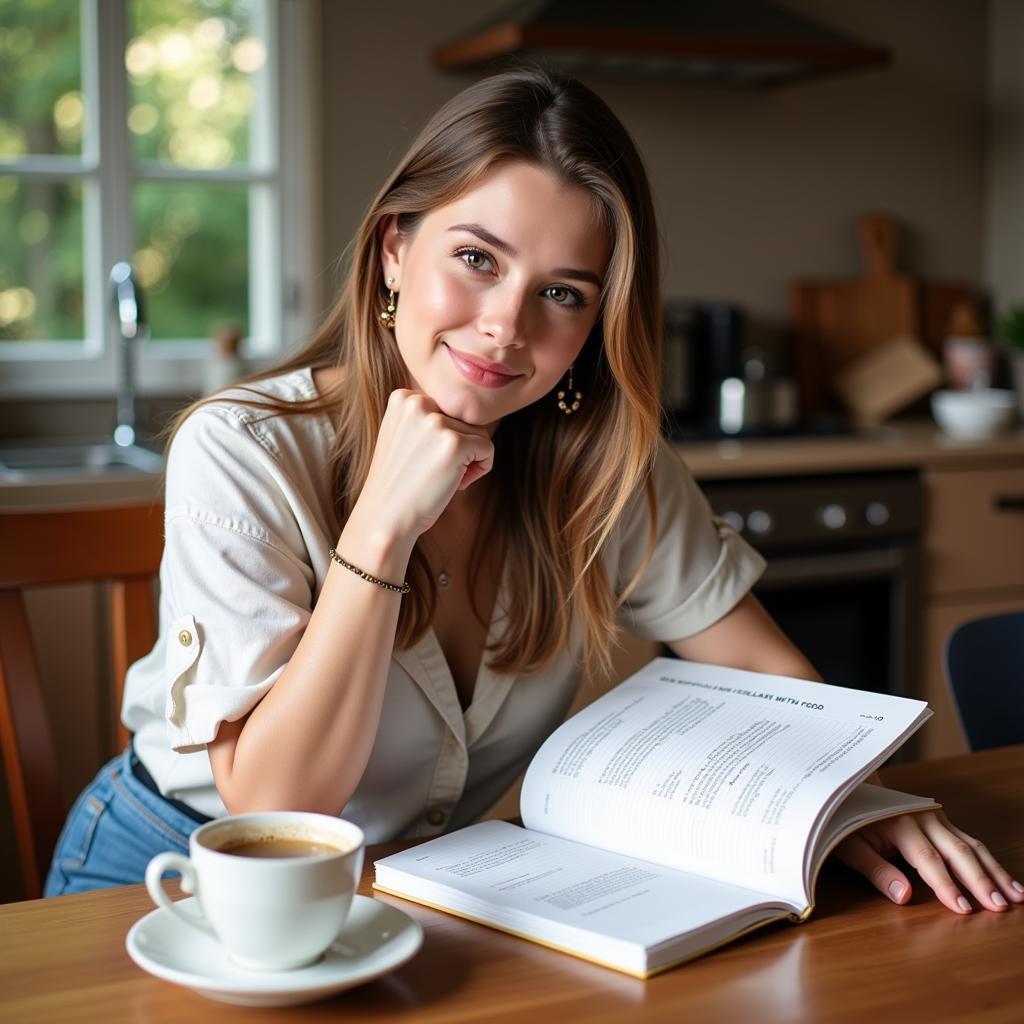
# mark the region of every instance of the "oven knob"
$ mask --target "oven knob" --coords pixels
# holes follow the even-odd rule
[[[891,513],[889,508],[885,503],[879,502],[872,502],[866,507],[865,514],[866,521],[873,526],[883,526],[889,521]]]
[[[744,518],[741,513],[734,510],[728,510],[721,514],[720,518],[726,522],[730,526],[738,533],[742,532],[744,528]]]
[[[772,516],[767,511],[760,509],[755,509],[749,513],[746,520],[746,524],[748,531],[752,534],[760,536],[766,535],[772,531],[774,527],[774,522]]]
[[[819,510],[818,517],[819,523],[827,529],[834,531],[842,529],[847,524],[847,514],[846,510],[842,505],[834,503],[823,505]]]

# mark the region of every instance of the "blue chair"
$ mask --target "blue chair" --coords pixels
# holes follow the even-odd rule
[[[1024,610],[983,617],[962,623],[951,634],[946,643],[943,660],[944,673],[970,750],[980,750],[1000,746],[1024,743]]]

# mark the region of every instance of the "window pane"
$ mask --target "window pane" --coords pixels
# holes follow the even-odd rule
[[[135,188],[135,203],[137,248],[133,262],[144,296],[153,339],[209,338],[220,325],[237,325],[244,335],[248,335],[248,193],[246,185],[188,185],[160,182],[141,182]]]
[[[132,0],[133,32],[126,54],[130,85],[129,125],[136,157],[194,169],[210,169],[246,163],[250,160],[254,77],[264,68],[266,47],[255,27],[258,0]]]
[[[0,0],[0,157],[10,159],[29,154],[48,154],[79,155],[81,151],[85,113],[81,87],[81,50],[79,0],[50,0],[31,2],[24,0]]]
[[[82,199],[80,183],[60,184],[23,181],[12,175],[0,176],[0,300],[0,341],[38,340],[82,340],[84,336],[82,220]]]

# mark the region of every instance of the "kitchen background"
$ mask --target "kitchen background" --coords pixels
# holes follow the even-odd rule
[[[665,298],[727,301],[743,308],[757,331],[780,341],[788,336],[788,289],[794,278],[851,278],[864,270],[855,230],[865,212],[887,211],[900,228],[899,267],[919,278],[963,281],[997,311],[1024,300],[1024,27],[1024,4],[1012,0],[786,0],[780,5],[891,53],[888,65],[770,90],[733,89],[582,73],[580,77],[603,96],[634,135],[650,174],[663,239]],[[478,72],[443,73],[432,64],[432,50],[507,5],[505,0],[479,0],[470,8],[455,0],[377,4],[310,0],[315,56],[308,69],[310,108],[285,115],[310,118],[314,142],[307,187],[313,227],[313,309],[326,309],[338,280],[338,262],[369,199],[422,123],[438,105],[478,77]],[[55,733],[68,758],[63,781],[70,797],[84,782],[110,742],[101,677],[80,667],[103,664],[96,639],[96,616],[73,587],[47,598],[47,616],[60,620],[61,643],[41,643],[47,679],[78,678],[80,686],[51,694]],[[113,425],[113,399],[106,396],[47,395],[38,388],[32,396],[8,392],[0,403],[0,438],[107,433]],[[153,429],[188,395],[165,390],[140,409]],[[0,879],[0,901],[17,890],[12,871]],[[10,836],[6,807],[0,805],[0,835]],[[13,868],[14,855],[4,839],[3,864]]]
[[[1024,65],[1024,10],[1015,0],[931,2],[927,0],[788,0],[782,5],[892,53],[889,66],[796,84],[773,91],[730,90],[582,75],[631,129],[647,164],[665,244],[665,295],[736,300],[754,316],[778,323],[785,321],[787,285],[797,275],[850,276],[863,270],[854,235],[855,219],[871,209],[889,210],[906,228],[903,265],[921,276],[959,278],[987,285],[1003,303],[1024,297]],[[448,39],[504,5],[502,0],[482,0],[468,9],[456,0],[419,4],[402,0],[382,12],[367,4],[326,3],[322,8],[323,248],[325,262],[344,248],[367,200],[427,115],[474,76],[442,73],[432,68],[429,44]]]

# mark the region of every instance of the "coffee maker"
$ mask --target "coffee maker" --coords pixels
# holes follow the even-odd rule
[[[663,403],[670,432],[689,438],[784,433],[797,422],[796,387],[791,379],[776,372],[776,353],[752,341],[745,312],[738,305],[722,302],[681,302],[669,304],[665,310],[663,360]]]

